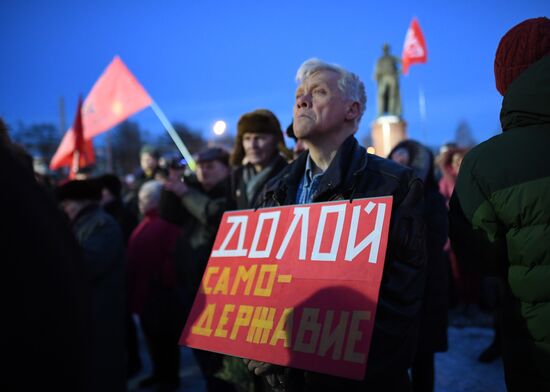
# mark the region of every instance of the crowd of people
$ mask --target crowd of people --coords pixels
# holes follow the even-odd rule
[[[155,146],[143,146],[139,159],[141,170],[130,185],[116,175],[81,172],[79,178],[47,188],[33,173],[32,158],[19,146],[11,142],[6,125],[0,121],[0,172],[3,238],[0,252],[7,267],[0,284],[4,317],[0,332],[2,355],[0,386],[7,391],[37,390],[46,386],[62,391],[125,391],[128,379],[141,370],[135,321],[139,319],[152,363],[152,373],[139,386],[174,392],[180,386],[180,351],[178,342],[202,278],[224,211],[393,195],[389,237],[372,339],[365,376],[358,381],[196,349],[192,350],[209,391],[432,391],[434,387],[434,353],[447,351],[448,310],[479,303],[486,276],[493,276],[495,291],[495,341],[479,359],[490,360],[502,354],[508,390],[550,391],[550,289],[550,162],[545,150],[550,141],[550,19],[536,17],[514,27],[501,39],[495,58],[496,89],[504,96],[501,118],[503,133],[469,150],[447,145],[435,159],[431,150],[415,140],[405,140],[394,146],[387,158],[368,154],[355,137],[367,103],[364,84],[355,73],[317,59],[306,60],[298,69],[293,121],[285,132],[296,141],[294,152],[286,147],[280,120],[268,109],[256,109],[239,117],[233,152],[214,145],[195,153],[196,171],[177,159],[162,167]],[[37,369],[33,361],[45,363]]]

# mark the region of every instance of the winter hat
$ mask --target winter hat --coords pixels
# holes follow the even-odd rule
[[[209,162],[214,161],[218,161],[227,166],[229,166],[229,154],[224,148],[218,147],[210,147],[203,150],[196,154],[195,159],[196,163]]]
[[[400,142],[391,150],[387,157],[388,159],[392,159],[392,155],[398,150],[402,149],[406,150],[409,156],[409,161],[406,166],[412,168],[417,176],[425,182],[428,176],[433,170],[433,159],[430,151],[422,144],[412,139],[408,139]]]
[[[494,67],[494,71],[497,90],[504,96],[510,83],[514,81],[525,69],[546,55],[550,54],[550,19],[542,17],[525,20],[508,31],[503,37],[500,42],[495,56]]]
[[[242,136],[245,133],[253,133],[272,134],[277,136],[282,133],[280,123],[276,116],[271,111],[264,109],[259,109],[245,114],[239,119],[237,127],[238,135]]]
[[[90,200],[99,201],[101,198],[102,184],[99,179],[89,179],[85,180],[75,180],[69,181],[62,185],[56,188],[55,193],[56,199],[60,202],[64,200]]]
[[[240,166],[245,155],[242,143],[244,133],[250,133],[271,134],[275,136],[275,138],[279,152],[285,155],[291,156],[290,151],[286,148],[280,123],[276,116],[270,111],[266,109],[259,109],[245,114],[238,120],[237,131],[237,136],[235,142],[235,146],[230,159],[231,165]]]
[[[104,188],[108,190],[114,197],[118,198],[121,196],[122,184],[120,180],[116,175],[112,174],[105,174],[98,178],[100,180],[102,184],[102,188]]]

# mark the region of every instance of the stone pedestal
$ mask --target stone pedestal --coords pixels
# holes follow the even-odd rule
[[[396,116],[380,116],[371,125],[371,136],[376,155],[386,158],[393,147],[401,141],[407,139],[406,122]]]

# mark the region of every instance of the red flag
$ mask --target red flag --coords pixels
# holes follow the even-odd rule
[[[83,110],[83,114],[84,135],[85,139],[89,139],[98,134],[106,131],[135,113],[143,109],[151,104],[152,100],[144,89],[118,56],[116,56],[95,84],[84,103]]]
[[[427,49],[424,37],[419,24],[416,18],[413,18],[406,35],[405,41],[402,54],[403,74],[407,75],[409,66],[413,64],[423,63],[427,63]]]
[[[91,139],[85,140],[84,135],[82,116],[82,99],[80,96],[73,125],[66,133],[59,147],[51,161],[50,166],[54,170],[64,166],[71,166],[70,178],[74,178],[79,168],[87,166],[95,162],[95,156]]]
[[[84,102],[82,109],[83,138],[86,142],[98,134],[106,131],[135,113],[150,105],[152,100],[144,89],[118,56],[116,56],[97,81]],[[50,164],[50,168],[54,170],[64,166],[70,166],[72,162],[72,154],[75,148],[75,136],[71,128],[65,135],[59,147]]]

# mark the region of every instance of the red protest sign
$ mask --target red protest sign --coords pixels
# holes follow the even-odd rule
[[[180,344],[211,351],[355,379],[363,379],[372,334],[387,244],[392,202],[392,196],[376,198],[290,206],[257,210],[235,211],[225,213],[221,222],[213,249],[192,309],[181,337]]]

